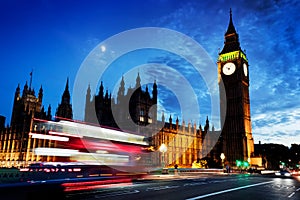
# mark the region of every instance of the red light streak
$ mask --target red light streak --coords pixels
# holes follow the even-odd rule
[[[83,190],[89,190],[101,188],[116,187],[118,187],[132,185],[131,179],[129,178],[124,178],[122,179],[114,179],[110,180],[94,181],[85,182],[69,183],[63,183],[62,186],[65,187],[64,191],[67,192]]]
[[[50,122],[50,121],[36,118],[33,118],[34,121],[46,122]]]

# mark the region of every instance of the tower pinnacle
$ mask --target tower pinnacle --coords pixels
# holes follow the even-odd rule
[[[72,107],[71,103],[70,102],[69,82],[69,78],[67,78],[67,80],[64,92],[63,93],[61,102],[58,107],[56,111],[56,115],[57,117],[61,117],[71,119],[73,118]]]
[[[232,34],[236,33],[235,26],[234,28],[232,17],[232,11],[230,7],[230,18],[228,28],[225,34],[226,35]]]
[[[29,90],[31,90],[32,82],[33,70],[30,72],[30,81]]]
[[[141,86],[141,79],[138,71],[138,75],[136,79],[136,88],[142,87]]]
[[[239,36],[236,31],[233,23],[232,16],[232,11],[230,8],[230,15],[229,24],[227,30],[225,34],[225,40],[224,44],[225,44],[220,54],[223,54],[235,51],[237,51],[241,50],[240,44],[239,41]]]

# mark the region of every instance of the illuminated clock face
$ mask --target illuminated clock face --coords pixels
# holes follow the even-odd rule
[[[243,67],[244,75],[247,76],[248,75],[247,64],[245,63],[244,62]]]
[[[230,75],[234,73],[236,69],[236,67],[234,63],[228,62],[230,63],[226,63],[223,67],[223,69],[222,69],[224,74],[226,75]]]

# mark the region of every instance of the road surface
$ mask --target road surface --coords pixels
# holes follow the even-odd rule
[[[177,200],[191,200],[204,199],[209,200],[214,199],[223,200],[221,199],[232,200],[276,200],[281,199],[300,200],[300,177],[280,177],[261,175],[235,174],[227,175],[195,174],[191,175],[163,175],[149,176],[145,178],[132,181],[131,179],[124,178],[124,180],[115,182],[110,180],[86,180],[83,182],[73,182],[69,180],[59,180],[43,181],[36,183],[24,183],[11,187],[1,187],[0,196],[1,200],[43,199],[68,200],[92,200],[99,199],[118,200],[131,199],[150,200],[157,199],[162,200],[166,199]]]
[[[202,175],[200,176],[191,176],[168,179],[142,180],[129,184],[116,185],[116,187],[102,188],[86,191],[71,192],[66,195],[66,199],[72,200],[85,199],[111,199],[115,200],[128,199],[133,199],[150,200],[157,199],[161,200],[166,199],[178,200],[217,199],[233,199],[242,200],[253,199],[257,200],[262,199],[266,200],[283,199],[300,199],[300,181],[294,178],[286,178],[272,177],[257,175],[238,175],[222,176]]]

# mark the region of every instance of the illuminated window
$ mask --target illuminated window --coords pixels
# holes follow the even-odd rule
[[[143,122],[144,122],[144,117],[142,116],[140,116],[140,121]]]
[[[143,122],[145,121],[144,116],[144,109],[141,109],[140,112],[140,121]]]

